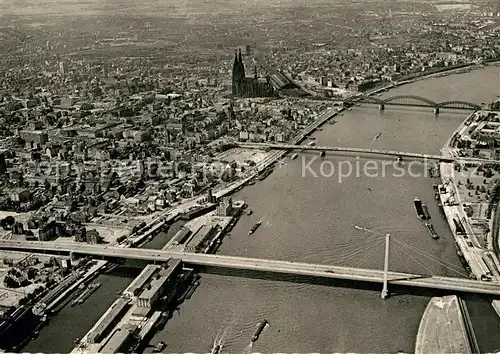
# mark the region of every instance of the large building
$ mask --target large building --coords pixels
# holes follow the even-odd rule
[[[239,52],[235,52],[235,55],[232,72],[232,90],[233,96],[242,97],[270,97],[274,96],[274,88],[270,82],[270,78],[266,76],[266,79],[259,79],[257,75],[257,69],[255,66],[254,77],[246,77],[244,64],[242,59],[241,50]]]

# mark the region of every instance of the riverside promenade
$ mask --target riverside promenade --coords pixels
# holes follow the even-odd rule
[[[435,297],[431,299],[423,315],[419,328],[416,341],[415,354],[440,353],[464,353],[468,354],[473,353],[469,340],[467,332],[466,325],[457,296]]]

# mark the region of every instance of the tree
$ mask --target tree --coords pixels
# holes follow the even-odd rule
[[[5,222],[6,222],[8,226],[12,227],[15,223],[15,218],[12,216],[10,215],[5,218]]]

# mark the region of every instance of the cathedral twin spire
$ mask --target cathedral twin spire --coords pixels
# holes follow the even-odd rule
[[[235,49],[235,57],[233,65],[233,80],[243,80],[245,77],[245,71],[244,64],[242,58],[241,49],[239,49],[238,53]]]
[[[241,97],[271,97],[274,95],[273,88],[269,84],[259,82],[257,72],[257,67],[254,68],[254,78],[246,78],[244,64],[242,59],[241,48],[237,51],[235,50],[233,67],[232,70],[232,92],[234,96]]]

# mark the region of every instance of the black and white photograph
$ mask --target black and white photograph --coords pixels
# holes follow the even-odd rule
[[[451,354],[500,353],[500,0],[0,0],[0,353],[143,354],[331,354],[336,353]]]

